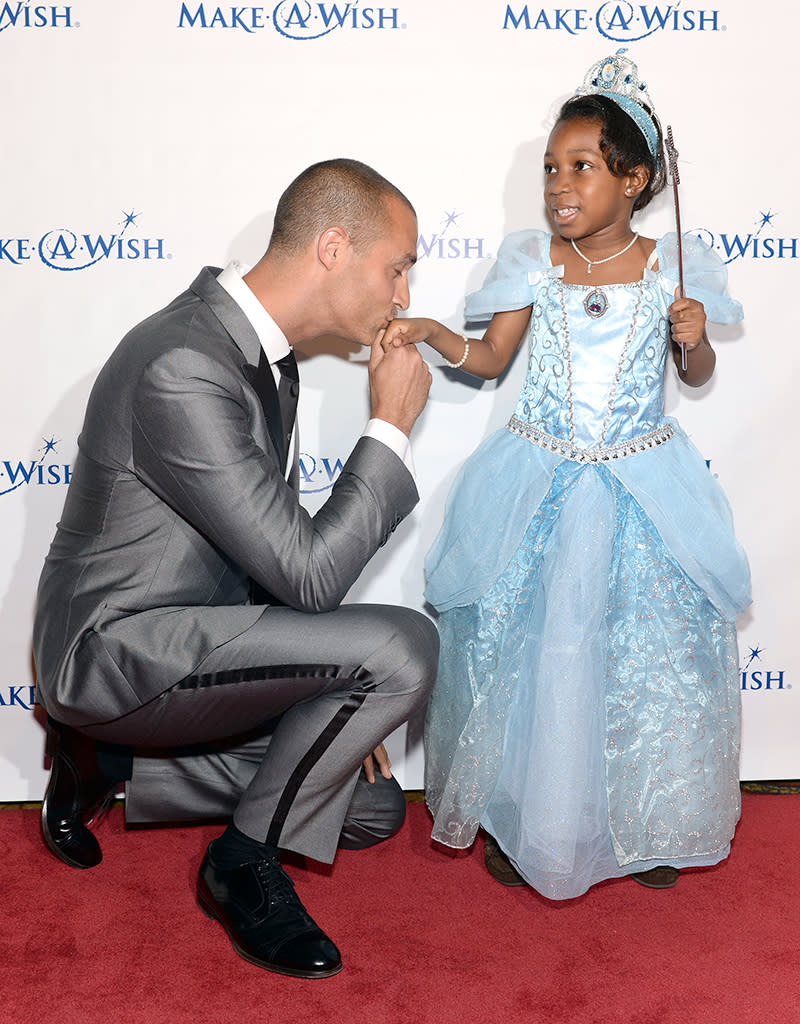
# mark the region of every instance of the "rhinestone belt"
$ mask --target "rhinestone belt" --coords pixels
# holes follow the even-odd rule
[[[668,422],[653,430],[630,440],[612,446],[593,448],[581,448],[568,441],[552,436],[513,415],[506,428],[511,433],[521,437],[544,449],[579,463],[593,463],[606,462],[636,454],[667,442],[673,437],[674,431]]]

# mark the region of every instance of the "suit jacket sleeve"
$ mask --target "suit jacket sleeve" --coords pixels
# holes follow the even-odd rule
[[[312,518],[303,508],[277,466],[257,399],[236,364],[203,351],[185,348],[165,353],[149,364],[136,386],[132,414],[132,453],[134,473],[178,513],[281,602],[302,611],[319,612],[336,608],[373,554],[419,499],[410,472],[388,447],[373,439],[361,437],[346,463],[324,507]]]

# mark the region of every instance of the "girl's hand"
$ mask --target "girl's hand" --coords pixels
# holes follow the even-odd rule
[[[396,347],[423,342],[427,340],[435,326],[435,322],[422,318],[400,318],[392,321],[385,330],[381,342],[384,351],[388,351],[392,347]]]
[[[668,311],[671,323],[671,336],[674,343],[672,353],[679,377],[686,384],[696,387],[706,383],[712,375],[715,367],[716,357],[705,333],[706,316],[703,304],[699,301],[679,296],[679,289],[676,289],[676,297]],[[683,359],[681,345],[685,353],[691,357]]]
[[[693,350],[703,341],[705,333],[706,318],[703,304],[696,300],[679,296],[679,289],[675,290],[676,297],[668,311],[671,323],[671,337],[675,343],[685,346],[687,351]]]

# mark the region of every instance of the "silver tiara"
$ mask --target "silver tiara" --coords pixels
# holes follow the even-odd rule
[[[659,162],[658,132],[653,119],[642,104],[646,104],[650,111],[655,111],[645,83],[639,79],[638,67],[626,54],[626,48],[620,48],[615,55],[603,58],[592,65],[587,72],[582,85],[576,91],[576,95],[603,95],[615,102],[635,123],[642,133],[652,157]]]

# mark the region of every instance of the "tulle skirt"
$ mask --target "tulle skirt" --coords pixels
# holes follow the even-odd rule
[[[426,798],[434,816],[434,839],[458,848],[470,845],[480,825],[494,836],[528,883],[554,900],[578,896],[596,882],[662,864],[680,867],[715,864],[727,855],[740,809],[738,774],[740,698],[734,615],[749,602],[747,561],[734,538],[727,501],[700,457],[681,432],[661,448],[608,465],[581,465],[561,459],[501,430],[468,461],[451,495],[445,525],[427,560],[428,599],[440,608],[441,666],[426,720]],[[700,511],[689,536],[671,537],[675,522]],[[679,479],[669,479],[672,465],[680,466]],[[716,538],[716,550],[706,551],[709,536]],[[657,520],[674,525],[661,532]],[[474,551],[470,537],[484,540]]]

